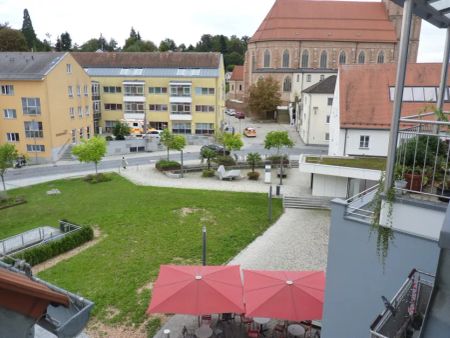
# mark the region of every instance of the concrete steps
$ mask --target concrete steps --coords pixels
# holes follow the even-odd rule
[[[287,196],[283,196],[283,204],[284,208],[307,209],[330,209],[330,198],[324,197],[300,196],[301,197]]]
[[[74,159],[71,152],[72,150],[72,145],[69,145],[65,150],[64,152],[59,159],[60,160],[65,161],[69,161]]]

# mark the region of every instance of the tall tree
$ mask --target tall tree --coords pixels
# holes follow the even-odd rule
[[[177,47],[176,43],[172,39],[166,38],[160,42],[159,49],[159,51],[163,52],[170,51],[176,51]]]
[[[70,51],[72,48],[72,40],[69,33],[67,31],[64,33],[62,33],[60,38],[61,42],[61,50],[64,51]]]
[[[135,31],[133,27],[132,26],[129,37],[126,40],[123,48],[124,50],[124,51],[137,42],[141,40],[140,34]]]
[[[0,29],[0,52],[13,51],[27,51],[28,49],[27,43],[21,31],[9,28]]]
[[[6,143],[0,146],[0,176],[2,181],[4,193],[5,196],[6,194],[6,187],[5,183],[4,176],[6,173],[7,169],[13,166],[15,160],[17,159],[18,155],[15,145],[7,143]]]
[[[160,140],[162,144],[166,147],[167,151],[167,158],[168,162],[170,159],[169,155],[170,156],[169,152],[172,147],[173,143],[174,136],[170,131],[169,129],[164,129],[160,135]]]
[[[81,144],[77,145],[72,149],[72,153],[77,156],[80,162],[87,162],[85,163],[91,162],[95,164],[95,169],[96,175],[98,172],[98,164],[105,155],[106,153],[106,140],[101,137],[97,136],[87,140],[83,139]]]
[[[23,19],[22,32],[26,40],[27,45],[29,50],[33,49],[36,50],[37,41],[37,37],[34,30],[32,23],[31,18],[27,9],[24,9],[23,15]]]
[[[279,83],[270,76],[266,78],[260,78],[257,83],[252,85],[249,90],[249,96],[247,101],[247,105],[252,114],[256,115],[262,118],[272,118],[275,116],[273,114],[281,102],[281,96],[280,92]]]

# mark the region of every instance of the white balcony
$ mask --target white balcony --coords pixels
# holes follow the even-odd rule
[[[145,97],[143,96],[123,96],[123,101],[126,102],[145,102]]]
[[[184,104],[182,103],[191,104],[192,102],[192,98],[188,96],[170,96],[170,103],[179,103]]]
[[[190,114],[170,114],[170,120],[175,121],[173,120],[180,121],[191,121],[192,119],[192,115]]]

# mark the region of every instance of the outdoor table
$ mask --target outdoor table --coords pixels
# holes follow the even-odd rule
[[[208,338],[212,336],[213,332],[213,331],[210,326],[205,325],[201,325],[195,332],[196,336],[199,338]]]
[[[265,336],[265,332],[269,330],[263,326],[268,323],[269,323],[270,319],[271,318],[259,317],[254,317],[253,319],[255,323],[259,324],[260,326],[260,330],[259,330],[262,335]]]
[[[287,329],[290,334],[294,336],[300,336],[305,334],[305,330],[304,327],[298,324],[292,324],[288,326],[288,329]]]

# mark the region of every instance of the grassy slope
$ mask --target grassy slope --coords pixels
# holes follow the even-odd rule
[[[323,157],[321,161],[320,157],[307,157],[306,160],[307,163],[318,163],[326,165],[349,167],[366,169],[381,170],[385,170],[386,162],[386,158],[372,157],[343,158]]]
[[[113,181],[94,185],[78,180],[57,181],[12,191],[11,195],[25,195],[29,203],[0,211],[0,239],[43,224],[56,225],[58,219],[65,218],[81,224],[98,225],[106,238],[93,247],[68,260],[40,274],[42,278],[94,301],[96,305],[94,312],[99,319],[109,322],[131,322],[137,324],[143,321],[151,292],[147,290],[138,293],[137,290],[156,278],[160,264],[199,264],[201,259],[201,228],[204,223],[208,228],[208,264],[221,264],[228,261],[269,226],[267,219],[267,194],[221,192],[136,186],[115,175]],[[282,213],[281,200],[274,200],[274,220]],[[49,196],[44,193],[51,188],[58,188],[62,194]],[[191,208],[199,210],[183,216],[180,208]]]

